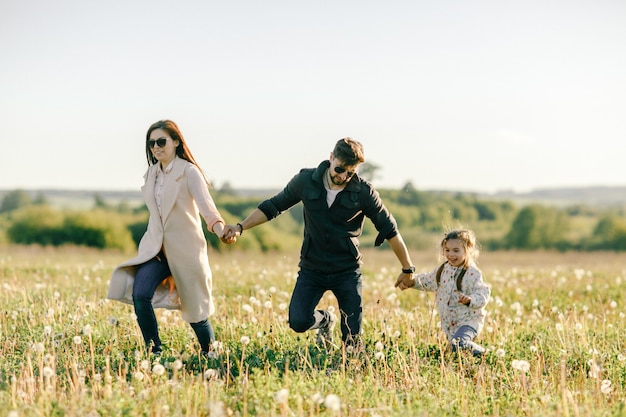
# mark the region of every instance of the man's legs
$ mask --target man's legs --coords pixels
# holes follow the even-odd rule
[[[289,307],[289,325],[296,332],[301,333],[311,329],[319,328],[326,318],[326,312],[322,310],[314,311],[317,305],[327,288],[322,284],[323,276],[314,272],[300,269],[296,284],[293,291]]]
[[[359,341],[359,337],[361,333],[362,317],[362,282],[360,269],[355,270],[332,277],[334,283],[331,288],[337,299],[341,315],[341,323],[342,341],[348,345],[357,345]]]

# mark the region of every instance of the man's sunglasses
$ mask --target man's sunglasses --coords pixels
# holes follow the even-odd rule
[[[335,172],[339,174],[342,174],[347,171],[344,167],[340,166],[336,166],[334,169]],[[347,178],[351,178],[356,172],[357,171],[348,171],[347,174]]]
[[[167,141],[170,138],[160,138],[156,140],[149,140],[147,141],[149,146],[149,148],[154,148],[155,144],[160,148],[164,147],[166,145]]]

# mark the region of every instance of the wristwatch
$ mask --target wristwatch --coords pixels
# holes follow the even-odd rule
[[[416,268],[414,267],[416,266],[411,266],[408,268],[404,268],[402,269],[402,273],[406,274],[410,274],[415,273]]]

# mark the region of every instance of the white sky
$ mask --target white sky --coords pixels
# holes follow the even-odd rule
[[[301,167],[312,167],[327,158],[337,140],[348,135],[364,143],[367,160],[381,167],[375,186],[397,189],[410,180],[419,189],[486,191],[584,185],[626,185],[626,1],[622,0],[378,0],[259,1],[0,0],[0,118],[1,134],[0,189],[39,188],[117,190],[137,190],[143,184],[145,132],[151,123],[167,117],[177,122],[201,166],[218,189],[227,181],[235,188],[281,188]]]

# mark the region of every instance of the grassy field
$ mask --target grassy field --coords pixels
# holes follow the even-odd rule
[[[365,253],[364,278],[364,353],[355,355],[338,348],[326,351],[316,348],[313,333],[295,334],[286,325],[288,303],[297,272],[297,253],[211,253],[217,311],[211,319],[219,340],[214,358],[200,359],[194,334],[177,312],[158,310],[165,355],[153,361],[144,354],[141,337],[130,306],[105,300],[111,269],[129,255],[78,248],[49,249],[43,248],[1,247],[0,252],[0,416],[432,416],[624,416],[626,366],[624,288],[626,281],[626,254],[598,253],[484,253],[479,263],[493,289],[485,330],[478,341],[489,350],[484,360],[450,353],[433,310],[433,294],[393,289],[399,266],[390,251],[372,251]],[[412,253],[419,271],[435,268],[436,253]],[[337,305],[330,292],[322,301],[323,306]]]

